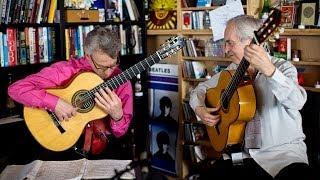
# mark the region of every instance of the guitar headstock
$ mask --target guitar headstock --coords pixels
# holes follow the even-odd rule
[[[166,41],[165,43],[161,45],[162,47],[162,49],[158,50],[157,53],[161,58],[162,59],[166,58],[172,55],[177,53],[181,48],[185,46],[185,38],[184,38],[180,36],[175,36],[177,37],[172,37],[167,40]]]
[[[281,11],[277,9],[274,8],[270,10],[269,17],[268,17],[263,24],[258,30],[254,32],[255,34],[255,40],[257,44],[259,44],[263,43],[266,39],[276,31],[277,31],[281,21]]]

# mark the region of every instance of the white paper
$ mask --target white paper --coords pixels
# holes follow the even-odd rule
[[[94,161],[87,161],[87,163],[83,178],[84,179],[101,179],[112,178],[115,174],[115,168],[118,172],[119,171],[126,169],[126,166],[132,161],[130,160],[96,160]],[[132,170],[128,173],[124,173],[121,177],[121,179],[133,179],[135,178],[134,171]]]
[[[39,160],[37,160],[25,165],[12,165],[8,166],[4,169],[0,175],[0,180],[14,179],[14,180],[33,179],[37,173],[38,170],[41,165],[42,162]]]
[[[107,159],[101,160],[96,160],[78,159],[80,160],[60,161],[46,161],[36,160],[28,164],[24,165],[10,165],[6,167],[0,175],[0,180],[14,179],[15,180],[66,180],[95,179],[105,179],[112,178],[115,174],[115,168],[119,171],[126,169],[127,165],[132,161],[130,160],[111,160]],[[135,175],[134,170],[129,171],[131,172],[126,173],[121,176],[122,179],[135,179]]]
[[[86,159],[79,159],[81,160],[63,161],[43,161],[43,162],[40,168],[37,173],[36,178],[38,180],[53,180],[74,179],[78,179],[80,180],[84,172]]]
[[[226,23],[232,18],[237,16],[240,15],[244,14],[243,6],[242,5],[241,0],[227,0],[226,5],[219,7],[209,12],[210,20],[210,22],[212,29],[214,41],[216,41],[224,38],[224,31],[226,27]]]

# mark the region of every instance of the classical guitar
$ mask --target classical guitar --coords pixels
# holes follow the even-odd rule
[[[226,70],[221,72],[217,86],[208,90],[206,94],[206,105],[209,107],[213,107],[222,106],[218,113],[221,115],[221,121],[214,126],[207,126],[207,130],[210,141],[215,151],[222,152],[229,145],[238,144],[242,142],[246,123],[252,119],[255,113],[256,107],[256,100],[254,90],[252,85],[252,81],[243,78],[249,65],[249,63],[244,57],[235,71],[230,71]],[[263,43],[275,30],[279,26],[281,18],[281,12],[274,8],[270,13],[270,15],[260,28],[255,33],[252,43],[259,44]]]
[[[24,107],[24,117],[28,128],[36,140],[44,147],[53,151],[63,151],[71,147],[76,143],[87,123],[94,120],[103,118],[107,116],[107,114],[96,106],[94,99],[94,93],[98,91],[101,88],[109,87],[111,90],[114,89],[161,60],[170,56],[180,50],[185,44],[184,38],[179,36],[168,39],[166,43],[162,45],[162,48],[150,56],[122,72],[122,73],[104,82],[100,77],[93,73],[89,72],[79,73],[66,87],[50,89],[47,89],[48,92],[57,96],[77,107],[78,114],[67,121],[59,121],[55,114],[46,110],[28,107]]]

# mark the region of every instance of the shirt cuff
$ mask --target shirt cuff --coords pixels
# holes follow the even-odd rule
[[[56,105],[59,99],[60,98],[51,94],[47,93],[44,99],[43,100],[43,108],[44,108],[52,112],[56,111],[55,110]]]
[[[286,76],[282,73],[276,68],[274,73],[273,74],[270,78],[271,80],[283,85],[287,84],[286,83]]]
[[[124,115],[120,118],[122,119],[116,120],[114,120],[111,116],[110,118],[111,122],[110,123],[111,127],[115,127],[123,124],[124,120]]]

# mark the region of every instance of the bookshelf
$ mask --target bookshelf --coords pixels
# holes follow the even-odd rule
[[[124,26],[128,28],[135,26],[139,27],[139,32],[141,36],[141,39],[135,41],[140,44],[140,51],[133,53],[128,52],[121,55],[121,59],[123,59],[121,66],[126,67],[132,65],[146,57],[145,53],[146,51],[146,33],[144,17],[144,11],[142,2],[136,1],[137,10],[141,10],[139,18],[131,21],[128,15],[123,15],[122,21],[116,21],[112,19],[105,18],[102,20],[90,22],[84,21],[74,22],[76,21],[68,22],[66,13],[70,8],[65,7],[67,1],[45,0],[39,0],[39,4],[34,5],[34,8],[38,10],[32,13],[31,17],[20,18],[20,21],[16,22],[14,19],[20,17],[17,15],[12,16],[12,20],[6,20],[10,15],[15,13],[14,9],[8,9],[7,15],[1,18],[1,34],[7,34],[7,29],[14,29],[20,32],[27,28],[34,28],[37,33],[39,28],[51,28],[54,32],[54,44],[52,45],[55,50],[54,54],[53,61],[68,59],[66,52],[66,38],[65,31],[70,28],[76,28],[80,26],[109,26],[113,28],[119,28],[119,26]],[[14,81],[18,79],[22,76],[38,70],[38,67],[41,68],[47,64],[38,65],[38,62],[33,63],[27,63],[26,65],[22,65],[18,63],[11,66],[1,65],[1,72],[7,73],[13,70],[19,66],[24,66],[18,68],[22,68],[21,76],[14,77]],[[36,0],[25,0],[25,2],[21,2],[21,0],[11,0],[6,2],[4,0],[2,4],[13,5],[17,1],[17,7],[13,6],[15,8],[27,8],[24,6],[29,6],[29,10],[32,10],[33,5],[28,5],[28,3],[35,4]],[[51,11],[56,12],[54,22],[52,15],[48,15]],[[51,10],[51,7],[55,2],[57,7]],[[34,19],[40,16],[40,12],[42,12],[41,19]],[[50,16],[52,20],[48,20],[45,16]],[[106,6],[103,13],[106,17]],[[29,72],[23,69],[34,69]],[[123,9],[124,7],[125,1],[123,1]],[[47,13],[44,12],[47,7]],[[20,16],[25,17],[22,13]],[[44,9],[41,11],[38,9]],[[130,32],[126,33],[130,35]]]
[[[56,8],[53,9],[54,18],[51,14],[52,21],[42,21],[38,22],[34,21],[25,21],[17,23],[9,21],[8,22],[2,21],[0,25],[2,34],[6,34],[8,27],[22,31],[26,28],[32,28],[36,29],[43,28],[50,28],[54,30],[54,43],[52,47],[55,51],[52,60],[48,62],[38,63],[38,59],[35,64],[27,63],[23,65],[17,64],[5,67],[0,67],[0,78],[1,82],[0,89],[0,98],[3,100],[7,99],[8,75],[12,74],[13,78],[13,82],[23,78],[30,74],[34,73],[45,67],[50,65],[55,62],[68,59],[71,56],[67,54],[66,34],[65,33],[67,29],[76,29],[80,26],[108,26],[115,29],[119,29],[120,26],[126,27],[127,30],[134,26],[138,27],[139,31],[139,37],[137,40],[137,36],[130,36],[131,38],[135,38],[135,43],[139,45],[139,51],[134,53],[128,50],[128,53],[121,54],[120,59],[120,66],[122,69],[126,69],[130,67],[146,57],[146,24],[144,20],[144,7],[142,1],[135,0],[131,1],[135,3],[140,16],[134,20],[130,19],[128,12],[123,11],[123,19],[119,21],[112,19],[105,18],[101,21],[85,22],[87,21],[69,22],[66,19],[68,7],[64,6],[66,1],[48,0],[8,0],[6,1],[1,1],[0,5],[6,2],[11,5],[15,2],[23,8],[28,5],[32,11],[31,4],[34,4],[34,13],[37,13],[38,7],[39,9],[42,4],[44,8],[48,6],[50,7],[52,3],[56,3]],[[140,132],[147,132],[146,127],[139,126],[134,121],[145,121],[146,112],[139,111],[135,111],[133,122],[130,128],[135,128],[135,139],[144,138],[146,137]],[[140,97],[136,97],[134,103],[141,107],[147,105],[146,90],[146,72],[142,72],[141,75],[142,88],[144,92],[145,96]],[[0,120],[9,116],[6,106],[6,101],[0,101]],[[140,152],[144,150],[144,143],[136,141],[136,150]],[[16,103],[16,107],[15,114],[19,114],[22,118],[22,110],[23,108],[20,104]],[[103,3],[105,7],[102,14],[107,14],[105,2],[110,2],[108,1],[99,1]],[[129,129],[126,142],[131,141]],[[118,143],[124,148],[132,148],[127,145]],[[46,15],[42,15],[42,18],[46,17],[51,10],[46,10],[48,11]],[[123,0],[122,8],[125,8],[125,0]],[[134,77],[132,80],[133,87],[136,80]],[[127,151],[127,154],[132,155],[131,151]],[[134,34],[131,32],[127,32],[127,34]],[[0,11],[4,7],[0,6]]]
[[[184,61],[197,61],[204,62],[207,66],[211,68],[219,64],[226,65],[232,61],[222,56],[220,57],[207,57],[203,56],[197,57],[192,57],[184,55],[182,51],[178,55],[171,58],[167,63],[179,64],[179,96],[180,100],[179,131],[177,152],[178,166],[179,171],[178,172],[180,178],[185,178],[192,169],[193,168],[197,169],[197,164],[188,162],[189,160],[185,160],[186,151],[184,149],[185,146],[194,146],[184,140],[185,133],[184,131],[185,117],[182,105],[188,98],[188,92],[190,88],[197,85],[197,84],[206,80],[206,78],[201,78],[197,79],[184,76]],[[319,72],[320,64],[320,51],[315,49],[320,46],[320,30],[316,28],[308,28],[304,29],[285,29],[284,33],[281,34],[282,37],[292,37],[292,49],[301,49],[303,55],[302,56],[299,62],[292,62],[299,70],[303,71],[304,77],[304,82],[303,87],[308,91],[318,93],[319,89],[314,88],[314,84],[318,81],[320,81],[320,70]],[[182,1],[177,1],[177,29],[167,30],[147,30],[148,40],[148,47],[155,49],[160,44],[162,44],[164,40],[174,35],[180,35],[189,38],[207,39],[212,36],[212,31],[209,29],[183,29],[183,11],[198,11],[213,10],[219,6],[207,7],[183,7]],[[263,1],[249,0],[245,0],[246,5],[242,5],[246,14],[256,16],[257,18],[259,10],[262,6]],[[202,142],[201,141],[200,145],[207,144]],[[273,4],[276,1],[272,1]]]

